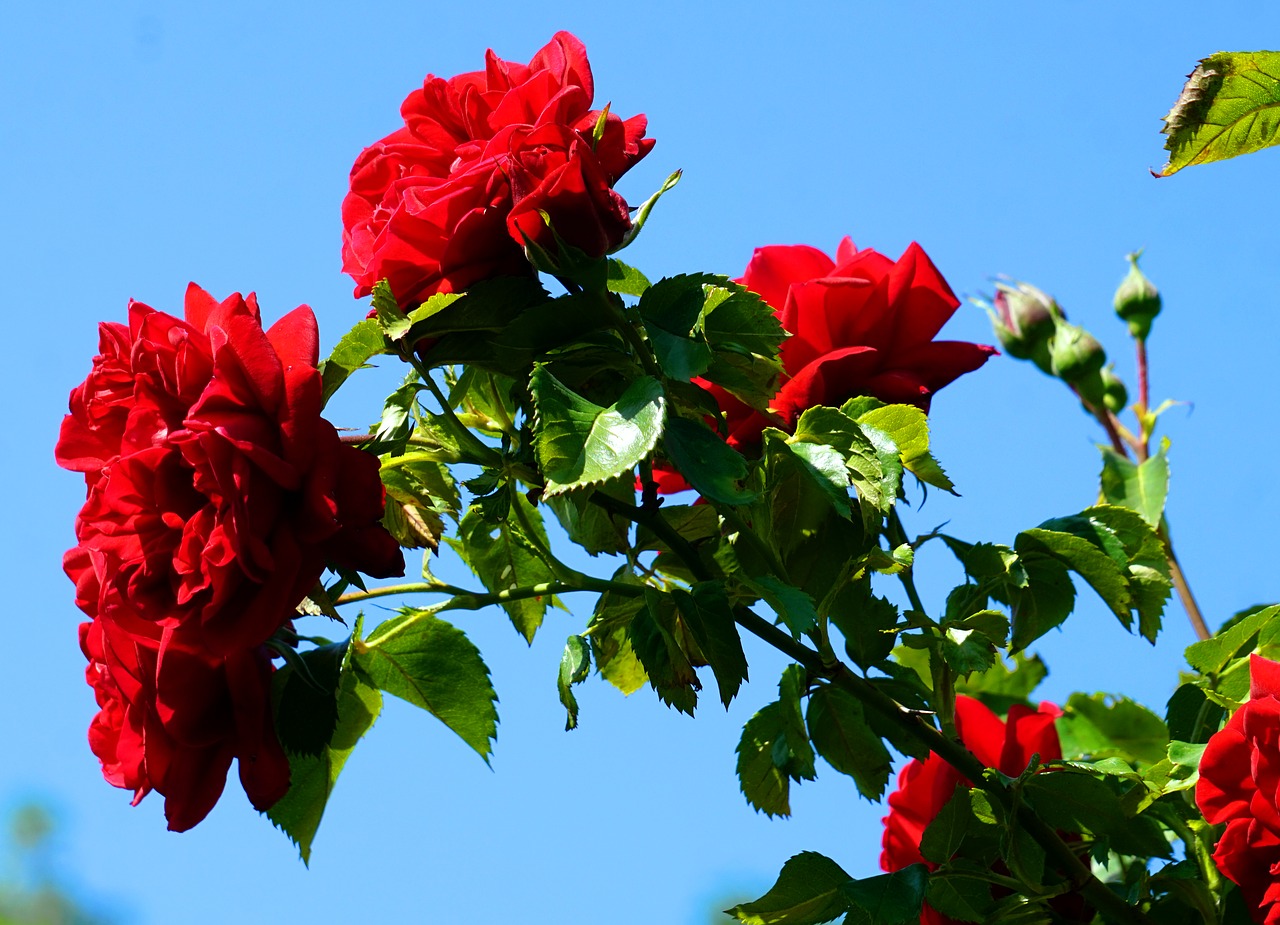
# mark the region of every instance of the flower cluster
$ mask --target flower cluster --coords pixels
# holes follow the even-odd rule
[[[956,700],[956,726],[963,744],[984,764],[1010,776],[1017,776],[1027,768],[1033,755],[1038,754],[1042,761],[1061,759],[1063,753],[1054,722],[1062,711],[1053,704],[1044,701],[1036,711],[1019,704],[1012,706],[1005,722],[975,698],[961,695]],[[971,787],[972,783],[936,754],[931,754],[925,761],[914,759],[901,770],[897,790],[888,797],[889,813],[884,819],[885,829],[882,843],[881,866],[884,871],[896,871],[915,863],[928,863],[921,853],[920,847],[925,831],[959,787]],[[922,925],[946,925],[953,921],[925,903],[922,912]]]
[[[421,90],[411,93],[401,107],[404,126],[363,151],[353,165],[349,193],[343,203],[344,269],[356,282],[356,297],[364,296],[384,277],[403,308],[418,303],[435,292],[460,292],[478,280],[504,275],[527,275],[532,272],[524,250],[528,242],[556,255],[562,242],[596,259],[619,246],[631,226],[628,203],[611,187],[653,147],[643,114],[624,120],[606,110],[593,110],[594,85],[584,46],[575,36],[561,31],[524,66],[487,53],[485,70],[444,79],[428,75]]]
[[[1255,923],[1280,924],[1280,803],[1280,663],[1253,654],[1250,661],[1251,698],[1234,713],[1223,729],[1211,737],[1202,756],[1195,799],[1207,822],[1226,825],[1213,857],[1218,868],[1239,886]]]
[[[248,797],[259,810],[274,804],[289,788],[289,764],[274,732],[270,694],[272,664],[265,643],[285,624],[329,563],[383,577],[404,572],[400,549],[381,525],[383,497],[376,458],[344,444],[323,417],[316,320],[308,307],[299,307],[264,332],[255,298],[233,295],[220,303],[193,283],[186,293],[184,320],[132,301],[128,324],[102,323],[99,352],[85,381],[73,391],[55,453],[60,466],[85,474],[88,495],[76,521],[77,545],[64,557],[64,568],[76,587],[76,603],[90,618],[79,634],[99,708],[88,737],[108,781],[143,798],[152,788],[164,795],[169,828],[182,831],[202,820],[219,798],[233,757]]]

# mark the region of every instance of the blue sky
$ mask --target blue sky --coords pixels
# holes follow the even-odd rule
[[[524,61],[560,27],[584,39],[596,73],[597,99],[624,116],[645,111],[658,146],[619,187],[637,203],[678,166],[686,173],[626,258],[654,277],[697,269],[739,274],[756,245],[805,242],[831,249],[843,234],[893,256],[918,239],[960,294],[979,294],[1002,272],[1054,292],[1073,319],[1104,337],[1123,375],[1133,371],[1109,302],[1129,251],[1146,246],[1144,266],[1166,297],[1152,342],[1153,394],[1191,402],[1167,415],[1174,483],[1169,511],[1182,560],[1213,625],[1244,606],[1280,598],[1274,564],[1275,350],[1280,337],[1276,151],[1152,180],[1163,159],[1159,122],[1197,59],[1218,50],[1274,46],[1280,13],[1249,3],[1219,3],[1213,21],[1194,3],[781,3],[513,4],[169,4],[124,0],[116,4],[52,2],[10,10],[0,62],[0,189],[9,218],[0,228],[11,326],[0,387],[11,427],[0,435],[0,462],[10,488],[1,542],[9,573],[10,653],[0,677],[0,806],[35,797],[54,805],[63,828],[58,860],[82,896],[126,922],[150,925],[300,918],[367,921],[705,923],[715,902],[764,889],[790,854],[818,849],[857,874],[875,870],[882,814],[833,771],[798,789],[791,821],[758,817],[737,793],[732,750],[744,719],[773,697],[781,660],[752,647],[752,682],[727,714],[710,703],[695,722],[664,709],[648,690],[624,699],[598,679],[582,689],[582,728],[566,735],[553,681],[563,637],[584,625],[589,603],[553,616],[530,650],[496,611],[458,616],[493,668],[502,719],[492,772],[432,718],[393,704],[351,760],[321,829],[310,871],[232,784],[218,809],[190,834],[166,834],[157,797],[136,808],[102,781],[84,734],[94,709],[76,642],[77,612],[59,565],[82,494],[78,478],[55,468],[51,453],[68,390],[86,374],[100,319],[123,319],[129,296],[175,312],[189,279],[219,295],[255,289],[270,319],[305,301],[316,309],[327,346],[364,313],[340,269],[340,203],[355,154],[396,126],[399,102],[425,75],[478,69],[485,48]],[[1001,358],[948,388],[933,406],[934,448],[965,497],[932,496],[907,526],[1008,543],[1017,531],[1095,500],[1098,435],[1061,390],[1028,366]],[[1123,633],[1093,598],[1039,648],[1052,669],[1043,696],[1118,688],[1162,709],[1191,633],[1175,604],[1156,648]],[[399,370],[371,372],[334,406],[336,423],[362,427]],[[921,553],[926,603],[938,606],[955,572],[939,548]],[[990,341],[984,315],[965,305],[944,333],[950,338]]]

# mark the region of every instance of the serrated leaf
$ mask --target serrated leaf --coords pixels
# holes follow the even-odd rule
[[[593,556],[624,553],[629,547],[631,522],[623,517],[612,514],[590,500],[597,491],[630,505],[635,503],[635,488],[626,477],[610,481],[596,487],[561,494],[546,499],[546,504],[554,513],[571,540]]]
[[[816,627],[818,615],[813,599],[809,594],[769,574],[756,578],[742,578],[743,582],[766,601],[796,638]]]
[[[352,327],[338,342],[328,357],[319,366],[322,377],[322,407],[326,403],[348,377],[366,364],[369,359],[385,352],[385,344],[377,319],[364,319]]]
[[[923,864],[914,864],[894,872],[874,877],[851,881],[841,889],[851,906],[843,925],[915,925],[919,920],[929,880],[928,868]]]
[[[567,712],[566,732],[577,727],[579,707],[575,696],[572,691],[572,686],[585,680],[589,674],[591,665],[590,646],[584,637],[577,635],[568,636],[559,666],[557,685],[560,699]]]
[[[1121,853],[1144,857],[1169,857],[1170,850],[1159,826],[1147,817],[1128,818],[1124,810],[1120,798],[1107,783],[1089,774],[1067,769],[1062,769],[1051,773],[1036,774],[1024,785],[1023,792],[1027,801],[1047,825],[1063,831],[1105,836],[1113,849]]]
[[[700,323],[702,334],[713,351],[712,361],[704,375],[705,379],[724,388],[752,407],[763,411],[776,395],[783,370],[778,355],[779,346],[788,337],[773,309],[757,295],[723,277],[704,276],[706,298]]]
[[[327,745],[318,755],[290,754],[290,786],[288,792],[267,811],[268,818],[295,843],[304,863],[308,865],[313,840],[322,819],[327,801],[352,750],[375,721],[381,710],[382,696],[377,688],[365,683],[355,671],[350,671],[350,646],[344,663],[336,698],[337,722]],[[358,639],[361,629],[361,619],[357,618],[352,637]]]
[[[630,597],[609,590],[601,595],[594,610],[589,634],[594,660],[600,675],[625,695],[629,695],[647,683],[648,677],[632,647],[628,632],[631,621],[646,605],[643,597]],[[615,576],[614,580],[627,580],[629,572],[625,565]]]
[[[644,292],[637,309],[657,359],[664,372],[673,379],[688,381],[706,371],[712,360],[712,350],[698,328],[706,298],[700,276],[678,276],[661,280]]]
[[[747,464],[744,457],[704,425],[673,415],[668,421],[663,436],[663,451],[680,473],[700,495],[712,501],[734,505],[744,504],[754,499],[755,495],[743,489],[740,484],[747,476]]]
[[[964,786],[957,785],[956,789],[932,821],[928,823],[920,842],[920,850],[922,858],[935,864],[945,864],[959,851],[971,827],[980,825],[973,814],[970,798]]]
[[[1009,584],[993,590],[993,596],[1010,605],[1012,625],[1011,652],[1021,651],[1050,630],[1060,625],[1072,611],[1076,593],[1065,564],[1046,554],[1033,554],[1020,558],[1021,571],[1026,583],[1025,587],[1017,587]]]
[[[1132,600],[1127,579],[1121,565],[1090,541],[1074,534],[1036,528],[1018,534],[1014,549],[1024,560],[1035,554],[1053,557],[1081,576],[1093,588],[1126,628],[1132,625],[1131,609]]]
[[[888,783],[891,767],[890,755],[882,740],[868,724],[861,702],[844,690],[829,684],[822,684],[811,692],[806,716],[811,742],[818,753],[836,770],[853,777],[860,794],[868,800],[877,801],[882,797]]]
[[[689,655],[684,635],[677,619],[675,602],[670,594],[665,594],[652,588],[645,588],[645,606],[633,616],[628,626],[628,636],[633,650],[658,696],[664,703],[692,716],[697,703],[697,693],[701,686]]]
[[[1102,496],[1108,503],[1136,511],[1153,528],[1158,528],[1162,519],[1169,485],[1169,472],[1167,456],[1167,440],[1159,451],[1138,465],[1107,447],[1102,448],[1104,462],[1101,478]]]
[[[886,433],[897,446],[903,466],[923,482],[955,494],[954,485],[930,452],[927,416],[920,408],[910,405],[886,405],[861,412],[856,419],[857,423]],[[853,404],[852,409],[856,410],[858,406]]]
[[[786,743],[786,718],[782,704],[774,702],[761,709],[746,723],[736,751],[737,755],[736,769],[741,790],[749,803],[756,809],[772,816],[790,816],[789,798],[790,777],[778,760],[777,746],[779,742]]]
[[[380,689],[428,711],[456,733],[488,763],[497,726],[496,695],[491,685],[488,669],[479,652],[462,631],[424,610],[404,609],[400,615],[380,624],[365,641],[355,646],[354,664]]]
[[[970,877],[955,873],[931,874],[925,899],[934,910],[949,919],[959,921],[980,923],[986,920],[993,904],[991,885],[979,877]]]
[[[899,610],[885,598],[873,595],[869,580],[848,583],[823,603],[828,616],[844,637],[846,653],[860,667],[866,670],[886,659],[894,647],[897,637],[893,631],[899,621]]]
[[[407,381],[386,398],[379,423],[373,430],[373,439],[362,448],[377,455],[391,454],[396,455],[403,454],[414,428],[413,411],[417,396],[426,386],[416,380],[416,373],[410,373]]]
[[[609,258],[607,262],[607,286],[609,291],[624,295],[641,296],[650,286],[649,281],[641,271],[615,258]]]
[[[673,588],[671,595],[695,643],[714,673],[723,703],[727,707],[737,693],[741,683],[747,679],[747,663],[729,600],[722,582],[698,582],[688,592]]]
[[[801,665],[793,664],[785,668],[779,682],[779,702],[783,723],[783,742],[787,758],[785,763],[774,762],[795,781],[816,779],[815,753],[810,743],[801,705],[803,697],[807,695],[808,683],[807,671]]]
[[[1220,52],[1201,60],[1189,76],[1177,101],[1164,119],[1165,147],[1170,159],[1159,175],[1167,177],[1188,166],[1222,160],[1257,151],[1276,144],[1280,127],[1280,51]]]
[[[542,363],[535,366],[530,385],[537,416],[534,445],[540,466],[546,478],[545,494],[550,495],[607,481],[630,471],[653,451],[662,433],[666,403],[660,383],[651,377],[643,377],[632,383],[615,403],[607,408],[595,404],[570,390],[554,377]]]
[[[376,282],[371,292],[371,300],[374,312],[374,319],[385,337],[391,338],[393,334],[401,336],[408,330],[409,324],[392,291],[387,278]]]
[[[1203,674],[1212,675],[1221,672],[1251,641],[1266,626],[1280,614],[1280,605],[1272,605],[1242,618],[1209,639],[1195,643],[1187,648],[1185,653],[1189,666]]]
[[[850,906],[841,889],[853,880],[836,862],[816,852],[802,852],[785,863],[775,883],[765,895],[752,902],[739,904],[726,912],[746,925],[819,925],[833,920],[846,912]]]
[[[957,682],[956,687],[957,691],[976,698],[998,713],[1005,714],[1014,703],[1025,703],[1038,685],[1048,674],[1047,668],[1039,656],[1028,657],[1019,653],[1013,656],[1014,666],[1012,670],[1002,661],[997,661],[990,669]]]
[[[555,576],[549,566],[533,549],[513,517],[496,524],[488,522],[478,507],[472,506],[459,526],[457,539],[445,539],[464,560],[489,592],[494,593],[555,582]],[[555,602],[553,596],[548,595],[503,602],[502,606],[519,632],[531,643],[549,605]],[[522,507],[524,516],[539,533],[534,539],[545,548],[547,541],[539,513],[522,493],[499,491],[497,496]]]

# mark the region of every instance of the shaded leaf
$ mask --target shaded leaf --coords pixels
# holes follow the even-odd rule
[[[676,605],[671,595],[646,587],[644,600],[647,605],[633,616],[628,628],[628,636],[633,650],[644,670],[652,687],[662,702],[692,716],[697,703],[697,693],[701,686],[690,658],[676,614]]]
[[[929,878],[928,868],[923,864],[914,864],[894,872],[860,880],[852,880],[841,889],[850,904],[850,910],[844,925],[915,925],[919,920]]]
[[[749,803],[756,809],[772,816],[790,816],[789,796],[790,780],[788,773],[778,762],[778,743],[782,741],[785,751],[787,722],[782,703],[774,702],[761,709],[745,724],[737,749],[736,769],[741,790]]]
[[[747,464],[742,455],[704,425],[674,415],[668,420],[663,436],[663,451],[690,485],[708,500],[735,505],[750,502],[756,495],[742,489],[740,483],[747,477]]]
[[[817,925],[834,920],[849,909],[849,903],[841,891],[852,879],[838,864],[817,852],[802,852],[785,862],[776,882],[765,895],[752,902],[739,904],[726,912],[746,925]]]
[[[727,707],[747,677],[748,666],[729,601],[722,582],[701,582],[694,585],[689,592],[674,588],[671,594],[689,632],[701,653],[714,673],[723,703]]]
[[[861,702],[844,690],[829,684],[821,684],[811,693],[806,715],[810,738],[817,752],[838,771],[853,777],[860,794],[869,800],[878,801],[887,787],[891,766],[890,754],[881,739],[867,722]]]
[[[1075,692],[1066,702],[1064,714],[1057,722],[1065,756],[1091,755],[1096,757],[1119,756],[1150,765],[1165,758],[1169,740],[1168,728],[1158,716],[1127,697],[1113,697],[1100,693],[1089,695]]]
[[[576,728],[578,721],[578,704],[571,686],[580,683],[588,677],[591,665],[590,646],[584,637],[577,635],[570,635],[567,640],[559,665],[557,684],[560,699],[567,712],[566,731]]]
[[[374,356],[385,352],[385,343],[377,319],[363,319],[343,335],[330,354],[319,366],[322,377],[322,406],[327,402],[347,378]]]

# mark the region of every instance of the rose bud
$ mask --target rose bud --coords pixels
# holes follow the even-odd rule
[[[1142,251],[1126,255],[1130,265],[1129,272],[1116,291],[1113,303],[1118,316],[1127,322],[1131,336],[1143,342],[1148,337],[1152,322],[1161,311],[1161,298],[1155,286],[1139,269],[1138,262]]]
[[[993,300],[994,308],[984,305],[991,319],[994,330],[1004,350],[1016,359],[1031,359],[1045,372],[1051,374],[1049,359],[1049,342],[1053,333],[1055,319],[1062,317],[1061,311],[1051,297],[1035,287],[1019,281],[1015,284],[997,283],[997,293]]]
[[[1106,360],[1105,350],[1095,338],[1081,327],[1059,319],[1056,324],[1056,329],[1051,346],[1052,374],[1070,384],[1078,384],[1088,379],[1096,379]]]
[[[1128,396],[1127,389],[1123,381],[1116,375],[1112,366],[1107,366],[1102,369],[1100,374],[1103,387],[1103,403],[1107,409],[1115,413],[1122,411],[1128,404]]]

